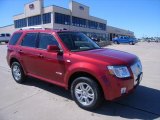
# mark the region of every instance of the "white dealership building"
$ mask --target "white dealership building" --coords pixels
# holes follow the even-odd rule
[[[44,7],[44,1],[42,0],[35,0],[34,2],[28,3],[24,5],[24,13],[13,16],[13,20],[15,24],[2,27],[0,27],[0,33],[8,33],[12,34],[15,31],[24,27],[31,27],[33,26],[46,28],[57,29],[61,29],[74,30],[83,32],[90,37],[96,37],[100,38],[101,41],[105,41],[109,40],[108,38],[114,37],[114,32],[116,36],[116,33],[117,29],[119,30],[122,36],[124,32],[121,32],[126,30],[124,30],[117,28],[112,29],[112,27],[108,26],[107,25],[107,20],[92,16],[89,14],[90,10],[89,6],[84,5],[80,3],[73,1],[72,0],[69,4],[69,9],[68,9],[54,5],[48,6],[49,7]],[[128,31],[127,30],[124,35],[134,36],[134,33],[130,31]],[[127,34],[130,33],[132,34]]]

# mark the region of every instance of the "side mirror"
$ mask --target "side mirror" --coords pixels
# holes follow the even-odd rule
[[[59,52],[60,50],[60,48],[56,45],[48,45],[47,47],[47,51],[50,52]]]

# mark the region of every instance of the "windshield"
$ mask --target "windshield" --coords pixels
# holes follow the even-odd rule
[[[70,51],[83,51],[87,50],[100,49],[100,47],[88,37],[84,34],[79,32],[59,32],[59,34],[58,32],[59,36],[63,42]]]

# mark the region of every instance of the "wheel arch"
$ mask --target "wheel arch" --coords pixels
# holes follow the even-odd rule
[[[18,59],[14,57],[12,57],[9,62],[9,64],[10,68],[13,62],[18,62],[21,66],[21,67],[24,72],[25,75],[26,73],[26,69],[25,71],[24,67]]]
[[[71,86],[71,85],[76,78],[81,77],[86,77],[90,78],[95,81],[98,85],[100,89],[104,96],[104,94],[103,89],[100,82],[98,81],[96,77],[89,73],[83,71],[79,71],[74,73],[69,77],[67,89],[70,90]]]
[[[10,59],[10,60],[9,64],[10,68],[13,62],[17,62],[20,63],[18,59],[14,57]]]

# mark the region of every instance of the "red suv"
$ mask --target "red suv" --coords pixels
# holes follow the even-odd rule
[[[27,76],[31,76],[50,83],[58,85],[66,89],[71,91],[71,94],[76,103],[82,108],[89,110],[93,109],[99,106],[103,99],[104,98],[111,101],[122,96],[131,92],[140,82],[142,78],[142,66],[140,61],[137,56],[129,53],[111,49],[103,48],[100,47],[88,37],[82,33],[73,31],[55,30],[19,30],[13,34],[10,40],[8,45],[8,49],[7,60],[12,72],[13,77],[16,82],[21,83],[25,81]]]

